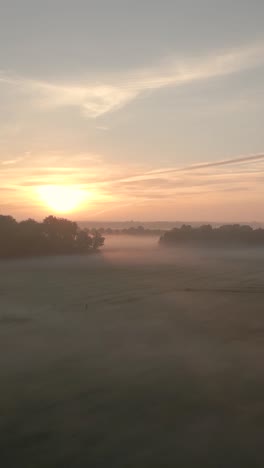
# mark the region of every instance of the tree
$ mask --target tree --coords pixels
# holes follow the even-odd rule
[[[75,243],[77,251],[85,252],[89,250],[93,245],[93,239],[90,235],[89,237],[89,231],[86,229],[82,230],[78,230],[75,241]]]
[[[8,216],[0,215],[0,255],[3,256],[8,256],[14,251],[15,251],[17,243],[17,223],[15,219],[11,216]]]
[[[184,225],[180,228],[175,228],[163,234],[160,239],[160,244],[171,245],[176,245],[180,243],[189,243],[194,244],[201,243],[205,245],[260,245],[264,246],[264,229],[258,229],[254,230],[252,227],[245,225],[234,224],[232,225],[224,225],[213,229],[211,225],[206,225],[195,228]]]
[[[32,255],[67,254],[76,253],[85,253],[89,251],[97,250],[104,245],[104,237],[97,231],[90,235],[88,229],[81,229],[76,223],[63,218],[57,218],[53,216],[46,217],[41,224],[33,219],[28,219],[17,223],[15,219],[10,216],[0,216],[0,257],[10,257]]]
[[[77,235],[78,227],[77,223],[68,220],[64,218],[57,218],[53,216],[49,216],[43,220],[43,227],[47,242],[52,250],[59,252],[67,252],[73,244],[75,239]]]
[[[36,253],[43,249],[44,244],[45,240],[42,229],[42,224],[37,222],[32,219],[27,219],[29,220],[21,221],[18,226],[19,228],[18,245],[20,250],[23,250],[24,254],[30,254]]]
[[[99,231],[95,231],[93,236],[92,239],[92,246],[93,250],[97,250],[104,245],[105,238],[102,235]]]

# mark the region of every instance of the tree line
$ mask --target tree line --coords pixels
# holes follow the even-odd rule
[[[259,228],[255,229],[248,225],[231,224],[233,225],[224,225],[214,228],[210,225],[203,225],[195,228],[190,225],[183,225],[179,228],[174,228],[171,230],[164,233],[160,238],[160,245],[177,245],[181,243],[196,244],[204,244],[208,246],[213,245],[243,245],[264,246],[264,229]]]
[[[0,257],[4,258],[24,256],[62,254],[83,253],[94,252],[104,245],[104,238],[101,233],[96,230],[90,231],[80,228],[77,223],[64,218],[59,218],[52,216],[46,217],[42,222],[38,222],[33,219],[29,219],[18,222],[11,216],[0,215]]]
[[[163,229],[155,229],[145,228],[144,226],[140,225],[139,226],[126,228],[113,228],[107,227],[108,228],[100,227],[99,226],[98,230],[101,234],[112,235],[119,235],[140,236],[160,236],[166,231]]]

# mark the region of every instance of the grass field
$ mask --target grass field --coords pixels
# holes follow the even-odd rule
[[[107,240],[105,249],[99,255],[0,261],[0,455],[2,468],[98,468],[153,468],[158,467],[251,468],[264,466],[263,442],[264,424],[264,253],[256,250],[159,250],[156,239],[146,240],[114,238]]]

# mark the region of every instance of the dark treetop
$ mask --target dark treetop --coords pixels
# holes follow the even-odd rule
[[[229,245],[234,246],[239,245],[264,246],[264,229],[259,228],[255,229],[248,225],[232,224],[234,225],[224,225],[214,228],[210,225],[203,225],[195,228],[189,225],[183,225],[179,228],[175,228],[163,234],[160,239],[160,244],[171,246],[178,245],[182,243],[193,244],[202,244],[206,246],[215,245]]]
[[[30,219],[24,221],[18,222],[11,216],[6,216],[0,215],[0,257],[4,258],[24,256],[82,253],[97,251],[100,247],[104,245],[104,237],[96,230],[90,232],[86,229],[81,229],[76,222],[73,222],[66,219],[49,216],[41,222]]]

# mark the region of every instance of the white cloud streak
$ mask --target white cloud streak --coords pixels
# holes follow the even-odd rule
[[[0,75],[0,82],[16,87],[21,91],[31,95],[35,104],[41,108],[54,109],[62,107],[79,107],[87,118],[96,118],[108,113],[120,109],[147,91],[153,91],[163,88],[187,85],[201,80],[205,80],[228,75],[257,66],[264,62],[264,44],[257,44],[246,48],[233,50],[210,56],[188,60],[173,60],[153,69],[141,70],[120,76],[104,78],[97,82],[65,83],[58,83],[8,76],[4,74]]]
[[[18,158],[16,159],[12,159],[1,161],[0,162],[1,165],[6,166],[16,164],[16,163],[21,161],[24,159],[22,158]]]
[[[198,171],[202,169],[206,170],[223,166],[234,166],[244,164],[248,165],[248,164],[264,162],[264,153],[259,153],[261,154],[257,154],[232,158],[221,160],[190,165],[183,167],[165,168],[161,168],[151,171],[149,171],[124,178],[117,181],[124,182],[143,181],[157,178],[157,176],[162,176],[171,175],[179,173],[189,173]]]
[[[263,219],[262,212],[262,202],[264,194],[263,184],[264,180],[264,154],[242,156],[230,159],[224,159],[211,163],[203,162],[193,165],[171,169],[161,168],[155,172],[133,166],[122,168],[109,165],[105,161],[101,164],[93,163],[89,156],[81,155],[74,159],[74,166],[71,165],[72,161],[61,156],[50,155],[47,162],[44,158],[40,160],[33,155],[27,161],[27,165],[19,164],[3,165],[0,171],[1,201],[1,209],[10,212],[11,207],[18,213],[26,209],[38,213],[39,206],[36,196],[37,187],[59,185],[73,187],[94,194],[93,203],[87,206],[87,212],[100,216],[108,212],[116,214],[121,213],[126,216],[130,215],[136,207],[144,206],[147,214],[150,209],[156,218],[159,213],[165,213],[169,206],[171,210],[189,205],[191,212],[196,208],[200,211],[209,207],[213,215],[217,203],[222,203],[226,209],[232,206],[234,216],[240,210],[241,217],[244,212],[244,205],[252,206],[259,219]],[[249,207],[246,216],[252,215]],[[49,164],[54,159],[57,165]]]

